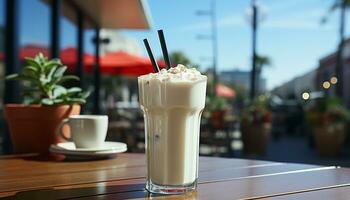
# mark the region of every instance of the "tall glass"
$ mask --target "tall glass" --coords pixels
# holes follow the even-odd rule
[[[140,104],[144,114],[146,143],[147,169],[147,178],[146,189],[153,193],[173,194],[182,193],[196,189],[197,185],[198,171],[199,145],[200,119],[205,103],[207,78],[204,75],[200,80],[192,81],[194,80],[169,82],[156,79],[145,79],[141,77],[138,78]]]

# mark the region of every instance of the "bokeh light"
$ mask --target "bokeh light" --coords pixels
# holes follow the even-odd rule
[[[309,92],[305,92],[303,93],[302,94],[302,99],[307,100],[310,98],[310,93]]]
[[[333,78],[332,76],[330,80],[331,84],[336,84],[338,81],[337,77],[333,76]]]
[[[329,89],[331,85],[329,81],[324,81],[323,84],[323,88],[325,89]]]

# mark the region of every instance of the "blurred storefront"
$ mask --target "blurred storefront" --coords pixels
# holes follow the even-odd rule
[[[321,90],[326,89],[327,95],[331,96],[335,96],[335,87],[331,86],[335,84],[337,84],[337,77],[335,76],[336,72],[335,73],[336,67],[336,52],[334,52],[320,59],[319,64],[319,66],[317,70],[316,83],[316,89]],[[342,98],[346,106],[350,107],[350,79],[347,77],[350,77],[350,39],[347,39],[344,44],[344,48],[342,57],[343,67],[342,71],[343,75],[343,96]],[[324,88],[323,84],[328,81],[332,84],[329,88]],[[333,81],[331,80],[333,77]]]
[[[235,69],[237,70],[223,71],[221,71],[219,75],[219,80],[224,83],[228,85],[232,85],[233,86],[242,88],[248,93],[250,90],[250,78],[251,74],[250,71],[243,71],[239,70]],[[259,92],[263,92],[266,91],[266,79],[261,77],[259,83]]]
[[[300,95],[304,92],[308,92],[315,91],[316,89],[316,76],[317,72],[315,71],[318,69],[313,69],[315,70],[310,71],[303,75],[297,77],[277,87],[272,90],[272,93],[279,96],[280,98],[285,99],[290,99],[295,100],[299,102],[303,102],[302,95]]]
[[[296,100],[300,102],[304,101],[301,95],[305,92],[311,93],[309,92],[323,93],[323,95],[328,95],[330,98],[335,96],[337,80],[335,69],[336,69],[336,52],[333,52],[319,59],[319,64],[317,68],[306,73],[302,75],[292,79],[277,87],[272,90],[272,93],[284,99],[289,99]],[[350,39],[345,41],[344,49],[342,57],[343,67],[343,96],[342,98],[346,106],[350,107],[350,79],[346,77],[350,77]]]

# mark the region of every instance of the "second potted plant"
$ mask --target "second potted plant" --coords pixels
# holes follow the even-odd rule
[[[264,154],[266,151],[268,143],[270,137],[272,113],[268,110],[267,106],[267,102],[265,98],[266,97],[262,97],[257,100],[255,100],[252,104],[242,111],[241,116],[241,121],[240,126],[242,137],[243,145],[244,152],[250,154],[258,154],[256,155]]]
[[[209,113],[210,116],[209,121],[211,125],[214,129],[218,129],[220,130],[224,129],[225,124],[225,120],[224,120],[226,113],[227,101],[225,98],[218,96],[209,96],[207,99],[207,109]]]
[[[339,99],[330,98],[326,98],[318,100],[314,106],[307,112],[307,118],[309,123],[310,123],[315,143],[317,149],[321,155],[329,156],[333,156],[338,155],[342,147],[346,137],[346,125],[349,120],[350,116],[349,112],[341,103]]]
[[[5,117],[9,127],[13,146],[14,153],[27,153],[32,152],[47,153],[50,145],[58,142],[59,140],[55,133],[58,125],[62,120],[70,115],[75,115],[80,114],[80,105],[85,103],[85,99],[89,96],[89,92],[83,92],[81,88],[76,87],[66,88],[62,84],[68,81],[80,79],[72,75],[64,75],[67,67],[63,65],[59,59],[49,60],[39,53],[35,58],[26,58],[26,64],[21,73],[7,76],[7,80],[17,80],[23,82],[24,94],[24,104],[9,104],[5,105]]]

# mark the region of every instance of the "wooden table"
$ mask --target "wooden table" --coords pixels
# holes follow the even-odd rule
[[[163,196],[156,195],[151,197],[144,189],[146,170],[144,154],[120,154],[116,159],[84,162],[60,161],[48,160],[29,155],[25,156],[9,156],[0,158],[0,197],[7,199],[126,199],[140,198],[163,199],[270,199],[274,200],[299,199],[315,199],[350,200],[350,169],[345,168],[271,162],[254,160],[234,159],[201,157],[199,168],[199,183],[197,191],[183,195]]]

